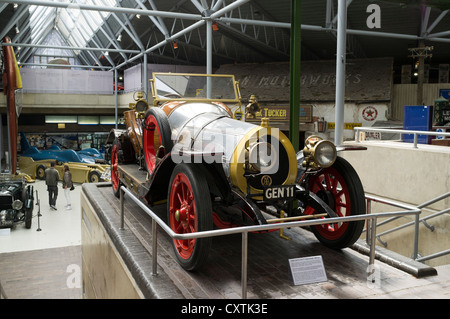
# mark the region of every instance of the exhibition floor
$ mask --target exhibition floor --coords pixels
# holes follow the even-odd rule
[[[0,282],[7,298],[33,299],[37,298],[76,299],[81,298],[81,267],[80,202],[81,184],[75,185],[75,190],[71,192],[72,210],[65,210],[66,199],[60,186],[56,207],[56,211],[50,208],[48,202],[48,195],[44,181],[37,181],[33,184],[35,192],[35,203],[39,198],[41,215],[38,220],[39,207],[35,206],[33,213],[33,221],[30,229],[26,229],[24,224],[17,225],[12,229],[0,229]]]
[[[8,230],[3,230],[0,239],[0,253],[60,247],[74,245],[80,245],[81,241],[80,230],[80,200],[81,184],[75,184],[75,189],[71,192],[72,210],[65,210],[66,201],[63,190],[60,186],[56,205],[57,209],[56,211],[49,207],[47,189],[44,181],[39,180],[31,184],[34,187],[35,203],[39,200],[40,204],[40,212],[42,216],[38,218],[39,206],[35,205],[33,212],[33,220],[31,229],[26,229],[24,224],[20,224],[14,227],[8,235]]]
[[[14,299],[82,299],[81,276],[81,267],[80,202],[81,184],[72,193],[73,209],[69,211],[64,210],[65,202],[63,191],[59,194],[56,211],[49,208],[45,183],[39,181],[33,184],[39,195],[41,208],[40,226],[35,216],[30,230],[20,224],[8,233],[2,233],[0,237],[0,282],[7,298]],[[342,253],[329,251],[316,244],[314,239],[309,239],[308,234],[280,245],[275,233],[261,241],[261,247],[256,246],[259,252],[276,248],[289,254],[298,254],[299,245],[293,245],[293,241],[300,241],[300,247],[305,250],[316,247],[315,253],[323,255],[326,262],[328,280],[325,282],[293,287],[288,276],[276,273],[287,267],[282,267],[273,274],[267,272],[262,268],[252,267],[250,274],[250,299],[254,292],[255,287],[264,287],[268,285],[272,289],[265,289],[265,298],[270,299],[284,298],[293,294],[296,298],[315,299],[353,299],[357,298],[370,299],[403,299],[407,298],[430,299],[450,299],[450,265],[436,267],[438,275],[422,278],[417,278],[384,263],[376,262],[381,271],[382,281],[381,287],[369,287],[364,277],[348,275],[349,269],[354,266],[363,269],[369,258],[348,248]],[[199,275],[186,274],[187,279],[183,283],[188,292],[185,298],[191,298],[197,291],[192,290],[194,285],[203,286],[202,291],[228,291],[240,285],[239,280],[223,281],[208,277],[209,272]],[[214,251],[213,255],[224,254],[230,259],[236,254],[227,251],[224,245]],[[285,257],[267,255],[263,258],[272,264],[277,264]],[[283,284],[278,288],[282,290],[276,294],[272,285],[281,280]],[[335,261],[343,258],[354,260],[351,265]],[[219,298],[239,298],[239,294],[225,294]],[[290,229],[291,236],[297,236],[301,230]],[[217,294],[206,294],[201,298],[217,298]],[[236,268],[240,266],[240,257],[237,251]],[[249,265],[251,265],[255,256],[251,255]],[[212,270],[221,265],[211,264]],[[167,255],[158,260],[164,263]],[[165,240],[161,235],[161,244]]]

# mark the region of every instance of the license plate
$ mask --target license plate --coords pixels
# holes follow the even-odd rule
[[[265,201],[278,200],[289,199],[294,197],[295,195],[295,185],[283,185],[281,186],[275,186],[269,187],[264,189],[263,198]]]

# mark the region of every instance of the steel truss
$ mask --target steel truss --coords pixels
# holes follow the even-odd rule
[[[74,50],[85,65],[102,65],[95,52],[99,51],[106,57],[105,52],[118,52],[123,62],[114,62],[110,57],[106,58],[113,68],[121,68],[132,63],[141,62],[145,55],[158,56],[172,52],[172,56],[166,59],[183,64],[194,64],[203,58],[206,62],[206,70],[212,69],[212,55],[233,61],[244,62],[252,57],[270,58],[277,57],[287,60],[289,56],[289,35],[290,23],[278,21],[254,1],[248,0],[181,0],[168,11],[159,11],[155,0],[139,0],[131,2],[121,1],[115,7],[64,2],[29,0],[0,0],[0,12],[5,8],[5,4],[14,3],[18,5],[16,12],[0,35],[2,39],[16,24],[21,31],[13,40],[13,45],[27,48],[21,54],[21,61],[28,60],[36,51],[38,47],[55,27],[54,20],[58,18],[58,10],[77,7],[88,22],[92,11],[106,12],[121,26],[116,31],[105,21],[97,30],[91,25],[81,26],[93,36],[85,41],[89,46],[73,43],[56,48]],[[422,17],[420,34],[416,35],[361,30],[357,30],[346,27],[346,34],[348,38],[347,51],[361,57],[364,53],[354,36],[358,35],[417,40],[427,40],[439,42],[450,42],[446,36],[450,35],[450,31],[432,34],[433,29],[448,14],[448,10],[444,11],[433,22],[429,22],[430,8],[427,7]],[[53,10],[53,14],[38,26],[40,32],[32,39],[29,20],[22,25],[17,25],[31,5]],[[337,35],[337,14],[333,0],[327,0],[325,11],[325,26],[301,24],[301,30],[329,32]],[[137,34],[130,20],[136,15],[150,19],[151,27],[143,34]],[[139,50],[123,48],[117,38],[124,32],[128,35]],[[192,4],[198,12],[187,13],[177,12],[182,8],[186,10],[188,4]],[[213,25],[220,30],[220,36],[213,36],[211,30]],[[245,46],[248,50],[237,52],[237,44]],[[178,44],[179,50],[172,50],[174,41]],[[133,3],[134,7],[125,7],[120,5]],[[346,0],[346,7],[351,6],[352,0]],[[26,47],[32,41],[35,47]],[[23,35],[28,31],[28,37]],[[42,9],[40,15],[44,14]]]

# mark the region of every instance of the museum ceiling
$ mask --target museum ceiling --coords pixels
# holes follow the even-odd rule
[[[7,35],[17,45],[15,49],[22,64],[30,65],[42,63],[42,57],[65,59],[71,57],[74,64],[107,69],[117,67],[122,70],[142,62],[145,51],[149,63],[197,65],[205,65],[207,57],[207,34],[212,36],[212,63],[214,67],[232,63],[255,63],[289,61],[291,7],[291,0],[81,0],[59,1],[18,0],[14,1],[0,0],[0,31],[2,40]],[[410,49],[421,47],[430,48],[426,52],[432,64],[449,63],[450,49],[450,1],[436,0],[426,1],[412,0],[406,1],[347,0],[347,58],[368,58],[393,57],[396,65],[414,63]],[[301,24],[302,60],[326,60],[335,59],[337,32],[338,0],[301,0],[301,18],[296,18]]]

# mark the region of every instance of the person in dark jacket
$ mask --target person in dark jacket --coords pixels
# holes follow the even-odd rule
[[[72,209],[71,204],[70,192],[73,185],[72,180],[72,176],[69,168],[68,165],[64,165],[64,170],[63,181],[62,179],[63,185],[64,193],[66,200],[66,210],[70,210]]]
[[[49,195],[49,204],[52,209],[57,210],[56,206],[56,202],[58,194],[58,190],[57,185],[60,178],[59,174],[55,167],[55,162],[51,162],[51,167],[46,169],[45,172],[45,177],[47,188]]]

